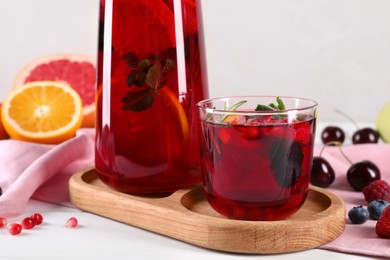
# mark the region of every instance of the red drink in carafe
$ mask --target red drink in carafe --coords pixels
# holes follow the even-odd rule
[[[201,182],[200,165],[200,126],[196,117],[195,104],[209,95],[205,81],[205,69],[201,61],[200,48],[204,45],[200,42],[197,15],[200,8],[194,0],[101,0],[99,40],[96,132],[96,148],[95,155],[96,169],[101,180],[118,191],[134,194],[146,194],[169,193],[183,187]]]

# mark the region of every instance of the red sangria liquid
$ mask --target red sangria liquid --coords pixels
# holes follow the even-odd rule
[[[204,72],[201,65],[201,61],[196,4],[194,0],[102,0],[100,13],[97,104],[95,166],[101,180],[116,190],[127,193],[145,195],[170,193],[180,188],[201,182],[200,163],[200,124],[196,117],[195,104],[208,96],[207,86],[203,82]]]
[[[219,213],[229,218],[243,220],[278,220],[286,218],[296,212],[301,207],[307,196],[311,170],[315,130],[315,115],[298,115],[292,120],[288,115],[278,114],[262,116],[250,115],[224,115],[216,116],[211,112],[203,115],[202,124],[203,137],[202,150],[202,163],[204,191],[211,206]]]

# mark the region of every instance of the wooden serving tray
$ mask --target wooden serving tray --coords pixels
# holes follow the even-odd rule
[[[310,187],[309,193],[306,201],[300,210],[288,219],[277,221],[244,221],[227,219],[213,210],[205,199],[202,188],[198,186],[188,189],[179,190],[167,197],[158,198],[137,196],[130,195],[114,191],[100,181],[95,170],[93,169],[74,174],[69,181],[71,202],[77,207],[83,210],[176,239],[205,248],[229,252],[259,254],[284,253],[314,248],[327,243],[335,239],[343,232],[345,225],[345,208],[342,200],[331,192],[314,186]]]

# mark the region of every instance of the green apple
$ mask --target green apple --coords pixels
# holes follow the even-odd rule
[[[377,116],[376,121],[376,127],[383,141],[387,143],[390,143],[390,101],[389,101],[382,107]]]

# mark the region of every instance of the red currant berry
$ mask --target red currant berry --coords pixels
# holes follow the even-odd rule
[[[65,226],[68,228],[76,228],[78,225],[78,221],[75,217],[71,217],[66,223]]]
[[[22,225],[18,223],[13,223],[9,225],[8,226],[8,230],[9,234],[14,235],[19,235],[22,231]]]
[[[31,219],[32,217],[35,221],[35,225],[38,225],[42,224],[43,220],[43,218],[41,214],[39,213],[33,213],[35,214],[31,215]]]
[[[35,227],[35,221],[34,219],[30,217],[27,217],[23,219],[21,223],[24,229],[31,229]]]

